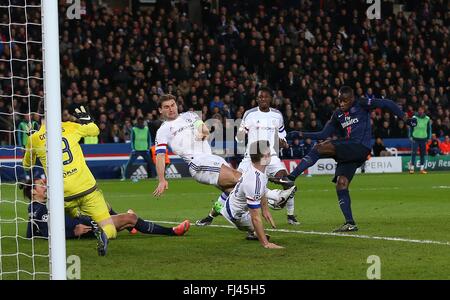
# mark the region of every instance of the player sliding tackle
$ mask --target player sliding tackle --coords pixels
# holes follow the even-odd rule
[[[168,188],[168,183],[165,177],[165,154],[167,146],[170,146],[173,152],[178,155],[188,164],[190,173],[197,182],[205,184],[214,185],[224,192],[218,197],[226,199],[229,193],[235,186],[242,174],[242,173],[231,168],[228,164],[222,157],[212,154],[211,148],[207,141],[209,134],[208,128],[194,112],[187,112],[179,114],[174,95],[167,94],[160,97],[159,110],[162,116],[165,121],[158,130],[156,136],[156,166],[159,183],[153,194],[155,196],[161,196]],[[283,203],[289,200],[294,195],[296,188],[294,186],[289,189],[284,191],[276,190],[268,190],[266,196],[277,203]]]
[[[253,142],[249,148],[249,153],[251,160],[251,164],[242,175],[238,182],[226,201],[221,213],[226,219],[240,230],[255,233],[263,248],[284,248],[268,241],[268,237],[265,234],[263,224],[260,216],[262,212],[262,216],[275,228],[275,224],[268,208],[267,200],[265,196],[267,189],[266,185],[268,181],[265,171],[266,167],[271,163],[271,149],[269,141],[264,140]]]
[[[349,86],[344,86],[340,88],[338,97],[339,107],[334,113],[321,132],[296,132],[300,138],[309,138],[317,140],[323,140],[328,138],[335,134],[339,137],[335,140],[326,140],[318,144],[306,155],[295,169],[288,177],[290,180],[294,180],[308,168],[312,166],[321,158],[334,158],[337,163],[335,174],[333,181],[336,185],[336,191],[340,207],[345,219],[345,224],[336,229],[335,232],[349,232],[358,230],[352,214],[350,197],[349,192],[349,185],[356,171],[366,160],[371,150],[371,138],[372,132],[370,114],[370,110],[377,108],[387,109],[394,113],[397,117],[406,119],[407,115],[391,100],[365,98],[355,99],[353,90]],[[407,119],[406,124],[413,127],[418,123],[412,119]]]
[[[273,93],[271,89],[263,87],[259,89],[257,100],[258,106],[245,112],[243,119],[237,133],[236,138],[236,142],[244,142],[247,135],[248,139],[247,148],[243,159],[239,165],[237,170],[243,173],[250,167],[251,163],[249,148],[252,143],[261,140],[268,140],[271,146],[271,163],[265,167],[266,173],[269,177],[285,177],[288,173],[283,162],[279,158],[277,153],[279,152],[278,145],[282,146],[286,145],[286,132],[284,128],[284,120],[280,111],[270,107],[273,97]],[[210,225],[213,221],[214,217],[218,216],[221,208],[226,198],[216,202],[208,215],[201,220],[197,220],[196,225],[201,226],[205,226]],[[286,202],[288,224],[295,225],[299,224],[294,214],[294,197],[292,197]],[[294,185],[294,181],[288,181],[283,184],[283,189],[289,189]],[[270,201],[269,206],[273,207]],[[283,208],[279,206],[275,208]]]

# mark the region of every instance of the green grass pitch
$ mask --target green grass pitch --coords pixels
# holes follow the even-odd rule
[[[106,257],[98,257],[95,248],[95,240],[85,239],[67,241],[67,255],[77,254],[81,260],[81,279],[366,279],[369,255],[378,255],[381,261],[381,279],[450,279],[450,174],[437,172],[426,175],[416,175],[402,174],[356,175],[350,188],[354,216],[360,229],[356,237],[334,236],[328,233],[343,222],[330,176],[301,177],[297,179],[296,212],[301,222],[300,226],[287,225],[285,211],[271,211],[280,230],[270,232],[273,241],[287,248],[280,250],[263,249],[258,242],[244,240],[245,234],[235,229],[226,227],[192,227],[185,237],[172,237],[145,235],[130,235],[127,231],[121,232],[116,240],[111,241]],[[107,200],[118,213],[132,208],[143,218],[157,221],[178,222],[188,218],[193,222],[206,214],[219,193],[215,188],[198,184],[191,179],[169,180],[169,189],[162,198],[153,198],[152,193],[156,185],[156,180],[145,180],[135,183],[112,180],[98,182]],[[35,253],[47,253],[47,245],[45,241],[28,242],[4,237],[16,233],[25,234],[25,224],[16,225],[1,223],[2,279],[16,279],[18,275],[6,273],[15,270],[33,271],[33,261],[24,254],[8,256],[17,252],[17,248],[25,254],[31,254],[33,246]],[[4,219],[12,216],[16,205],[19,217],[27,218],[25,204],[12,204],[4,201],[14,199],[16,192],[22,200],[21,194],[13,186],[1,185],[0,217]],[[48,269],[46,259],[37,257],[34,263],[34,270],[41,271]],[[222,218],[217,218],[214,225],[230,225]],[[33,278],[25,272],[19,272],[19,279]],[[376,238],[399,238],[403,240],[381,239]],[[36,278],[47,278],[43,275]]]

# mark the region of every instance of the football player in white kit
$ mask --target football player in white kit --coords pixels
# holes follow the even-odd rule
[[[226,219],[240,230],[248,232],[255,235],[264,248],[284,248],[273,243],[270,243],[265,233],[261,218],[261,214],[275,229],[275,224],[268,208],[268,204],[265,195],[267,191],[267,183],[268,181],[265,170],[270,163],[271,159],[271,147],[269,141],[265,140],[252,142],[248,149],[249,155],[251,162],[228,197],[220,213]]]
[[[193,112],[187,112],[179,114],[175,96],[168,94],[160,96],[159,110],[165,121],[158,130],[156,134],[156,168],[159,182],[157,187],[153,193],[154,196],[161,196],[168,188],[168,183],[165,177],[165,155],[167,146],[170,146],[173,152],[178,155],[188,164],[190,173],[197,182],[205,184],[214,185],[223,191],[219,198],[227,198],[229,193],[235,186],[242,174],[238,171],[230,167],[222,157],[212,154],[210,145],[207,140],[209,133],[207,126],[201,120],[198,115]],[[285,191],[275,190],[268,190],[267,197],[273,201],[278,201],[283,204],[295,191],[295,186],[290,189]]]
[[[257,99],[258,107],[253,108],[245,112],[244,116],[236,137],[237,142],[243,142],[246,134],[248,138],[248,142],[246,152],[242,161],[238,167],[238,171],[245,172],[251,165],[251,159],[249,153],[249,148],[252,143],[259,140],[269,140],[271,147],[271,163],[266,167],[265,172],[269,177],[284,178],[288,175],[285,165],[281,161],[278,156],[278,145],[284,146],[286,143],[286,132],[284,128],[284,120],[281,112],[270,107],[272,100],[272,91],[268,88],[263,87],[259,90]],[[287,220],[288,224],[295,225],[299,224],[294,214],[294,198],[293,196],[288,199],[286,204],[287,214]],[[217,202],[208,216],[196,222],[196,225],[203,226],[211,224],[215,216],[219,215],[218,210],[218,206],[220,209],[221,203]],[[284,186],[285,190],[291,188],[295,183],[286,181]],[[226,199],[220,199],[222,203]]]

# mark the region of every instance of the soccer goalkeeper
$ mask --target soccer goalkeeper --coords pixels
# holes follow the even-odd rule
[[[102,193],[98,188],[94,177],[88,167],[84,158],[82,150],[79,144],[80,139],[87,136],[98,136],[99,129],[82,105],[80,108],[75,109],[75,116],[80,123],[68,122],[62,122],[62,137],[63,165],[65,210],[70,216],[75,217],[79,214],[85,215],[90,217],[99,225],[100,229],[97,235],[97,249],[100,256],[106,255],[108,243],[108,240],[116,238],[117,232]],[[26,146],[26,151],[23,161],[24,168],[31,168],[35,163],[37,157],[40,161],[45,171],[47,163],[46,150],[46,130],[44,117],[42,118],[40,130],[31,135]],[[39,103],[39,113],[44,116],[44,100]]]

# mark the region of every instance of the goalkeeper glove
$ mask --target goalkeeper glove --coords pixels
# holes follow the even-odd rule
[[[87,124],[93,122],[93,119],[89,114],[84,107],[85,106],[80,106],[80,108],[76,108],[75,111],[75,117],[79,120],[81,124]]]

